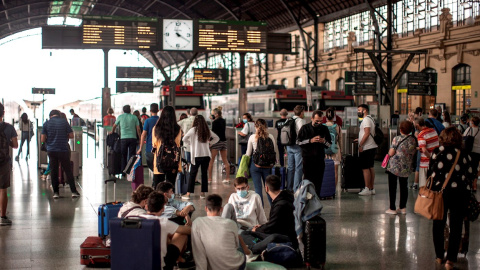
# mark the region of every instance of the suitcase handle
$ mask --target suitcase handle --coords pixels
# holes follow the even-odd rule
[[[140,229],[142,226],[142,221],[137,219],[136,220],[130,219],[124,219],[123,221],[122,219],[121,226],[122,228],[131,229]]]
[[[114,188],[113,193],[114,197],[113,200],[116,201],[116,185],[117,179],[115,178],[111,178],[113,179],[108,179],[104,181],[105,183],[105,204],[107,204],[108,203],[107,198],[107,186],[108,182],[113,182],[114,184]]]

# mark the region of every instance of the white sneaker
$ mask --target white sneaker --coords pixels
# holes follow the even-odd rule
[[[357,194],[363,196],[369,195],[373,194],[372,193],[369,189],[368,187],[365,187],[362,191]]]
[[[388,214],[393,215],[397,215],[397,211],[389,209],[388,210],[387,209],[385,213]]]
[[[184,200],[190,200],[190,196],[184,195],[180,197]]]
[[[376,193],[375,194],[375,189],[371,189],[373,190],[369,190],[371,191],[371,195],[375,195]]]
[[[406,208],[400,209],[400,208],[396,210],[398,214],[399,213],[405,215],[407,214],[407,212]]]
[[[222,182],[222,183],[229,184],[230,182],[230,180],[224,179]]]

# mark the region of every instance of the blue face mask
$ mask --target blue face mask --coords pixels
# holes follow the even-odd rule
[[[237,190],[237,195],[243,198],[245,198],[247,196],[248,192],[247,190]]]
[[[249,121],[247,119],[243,119],[243,122],[246,123]]]
[[[172,194],[170,198],[169,197],[168,202],[172,202],[174,200],[175,196],[175,194]]]

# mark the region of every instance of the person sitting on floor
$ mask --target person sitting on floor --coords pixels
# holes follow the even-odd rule
[[[208,216],[195,218],[192,228],[192,238],[193,254],[197,270],[217,269],[230,270],[245,269],[246,265],[246,259],[245,255],[250,255],[251,253],[238,235],[238,230],[236,224],[231,219],[227,219],[220,216],[222,209],[222,198],[216,194],[207,196],[205,210]]]
[[[176,264],[177,260],[186,247],[188,237],[191,233],[191,227],[179,225],[171,221],[166,218],[162,218],[161,216],[164,210],[165,202],[166,204],[165,196],[162,192],[154,191],[149,195],[147,202],[147,214],[140,215],[140,217],[148,219],[158,219],[160,224],[160,232],[161,236],[160,240],[161,260],[161,269],[166,270],[173,270],[173,268]]]
[[[191,226],[192,223],[191,216],[195,208],[192,202],[175,200],[175,195],[173,189],[173,185],[169,182],[160,182],[157,186],[156,190],[162,192],[165,196],[167,201],[164,212],[162,213],[161,217],[165,217],[174,222],[180,225],[184,225],[183,224]]]
[[[236,192],[231,194],[228,201],[223,210],[222,217],[229,218],[237,222],[243,230],[250,229],[257,225],[261,225],[267,223],[267,221],[260,197],[255,191],[249,191],[248,179],[244,177],[237,177],[234,181],[234,187]]]
[[[149,194],[153,192],[153,188],[141,184],[136,190],[132,193],[131,200],[124,204],[120,209],[118,215],[119,218],[125,218],[131,216],[137,216],[142,215],[147,213],[145,208]]]

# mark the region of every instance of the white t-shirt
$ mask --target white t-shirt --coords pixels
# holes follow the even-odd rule
[[[237,222],[244,226],[248,227],[252,227],[256,225],[262,225],[268,222],[267,221],[260,197],[255,191],[249,190],[247,195],[245,198],[239,197],[237,193],[232,193],[228,201],[228,203],[232,204],[235,210]]]
[[[119,218],[122,218],[122,214],[126,211],[135,207],[139,207],[141,208],[136,208],[130,211],[125,217],[138,216],[146,214],[146,210],[142,209],[140,205],[130,201],[126,203],[120,208],[118,215]]]
[[[177,230],[179,226],[179,225],[171,221],[166,218],[156,216],[146,214],[140,216],[147,219],[158,219],[160,224],[161,229],[160,230],[161,235],[160,233],[161,263],[161,268],[163,269],[165,265],[164,264],[164,258],[167,252],[167,243],[168,235],[173,235]]]
[[[244,128],[240,131],[244,134],[248,135],[249,133],[251,134],[255,134],[256,132],[256,130],[254,122],[247,122],[244,126]]]
[[[371,149],[376,148],[378,147],[373,138],[374,135],[375,137],[375,124],[373,120],[372,120],[370,116],[365,116],[367,117],[364,117],[362,122],[360,126],[359,135],[358,139],[360,143],[361,141],[364,136],[365,132],[365,128],[369,127],[371,135],[369,135],[367,140],[366,141],[363,146],[363,150],[367,150]]]
[[[472,152],[475,153],[480,153],[480,135],[479,128],[477,127],[468,127],[465,131],[463,135],[463,136],[472,135],[470,136],[475,136],[474,141]],[[477,133],[478,131],[478,135]]]

